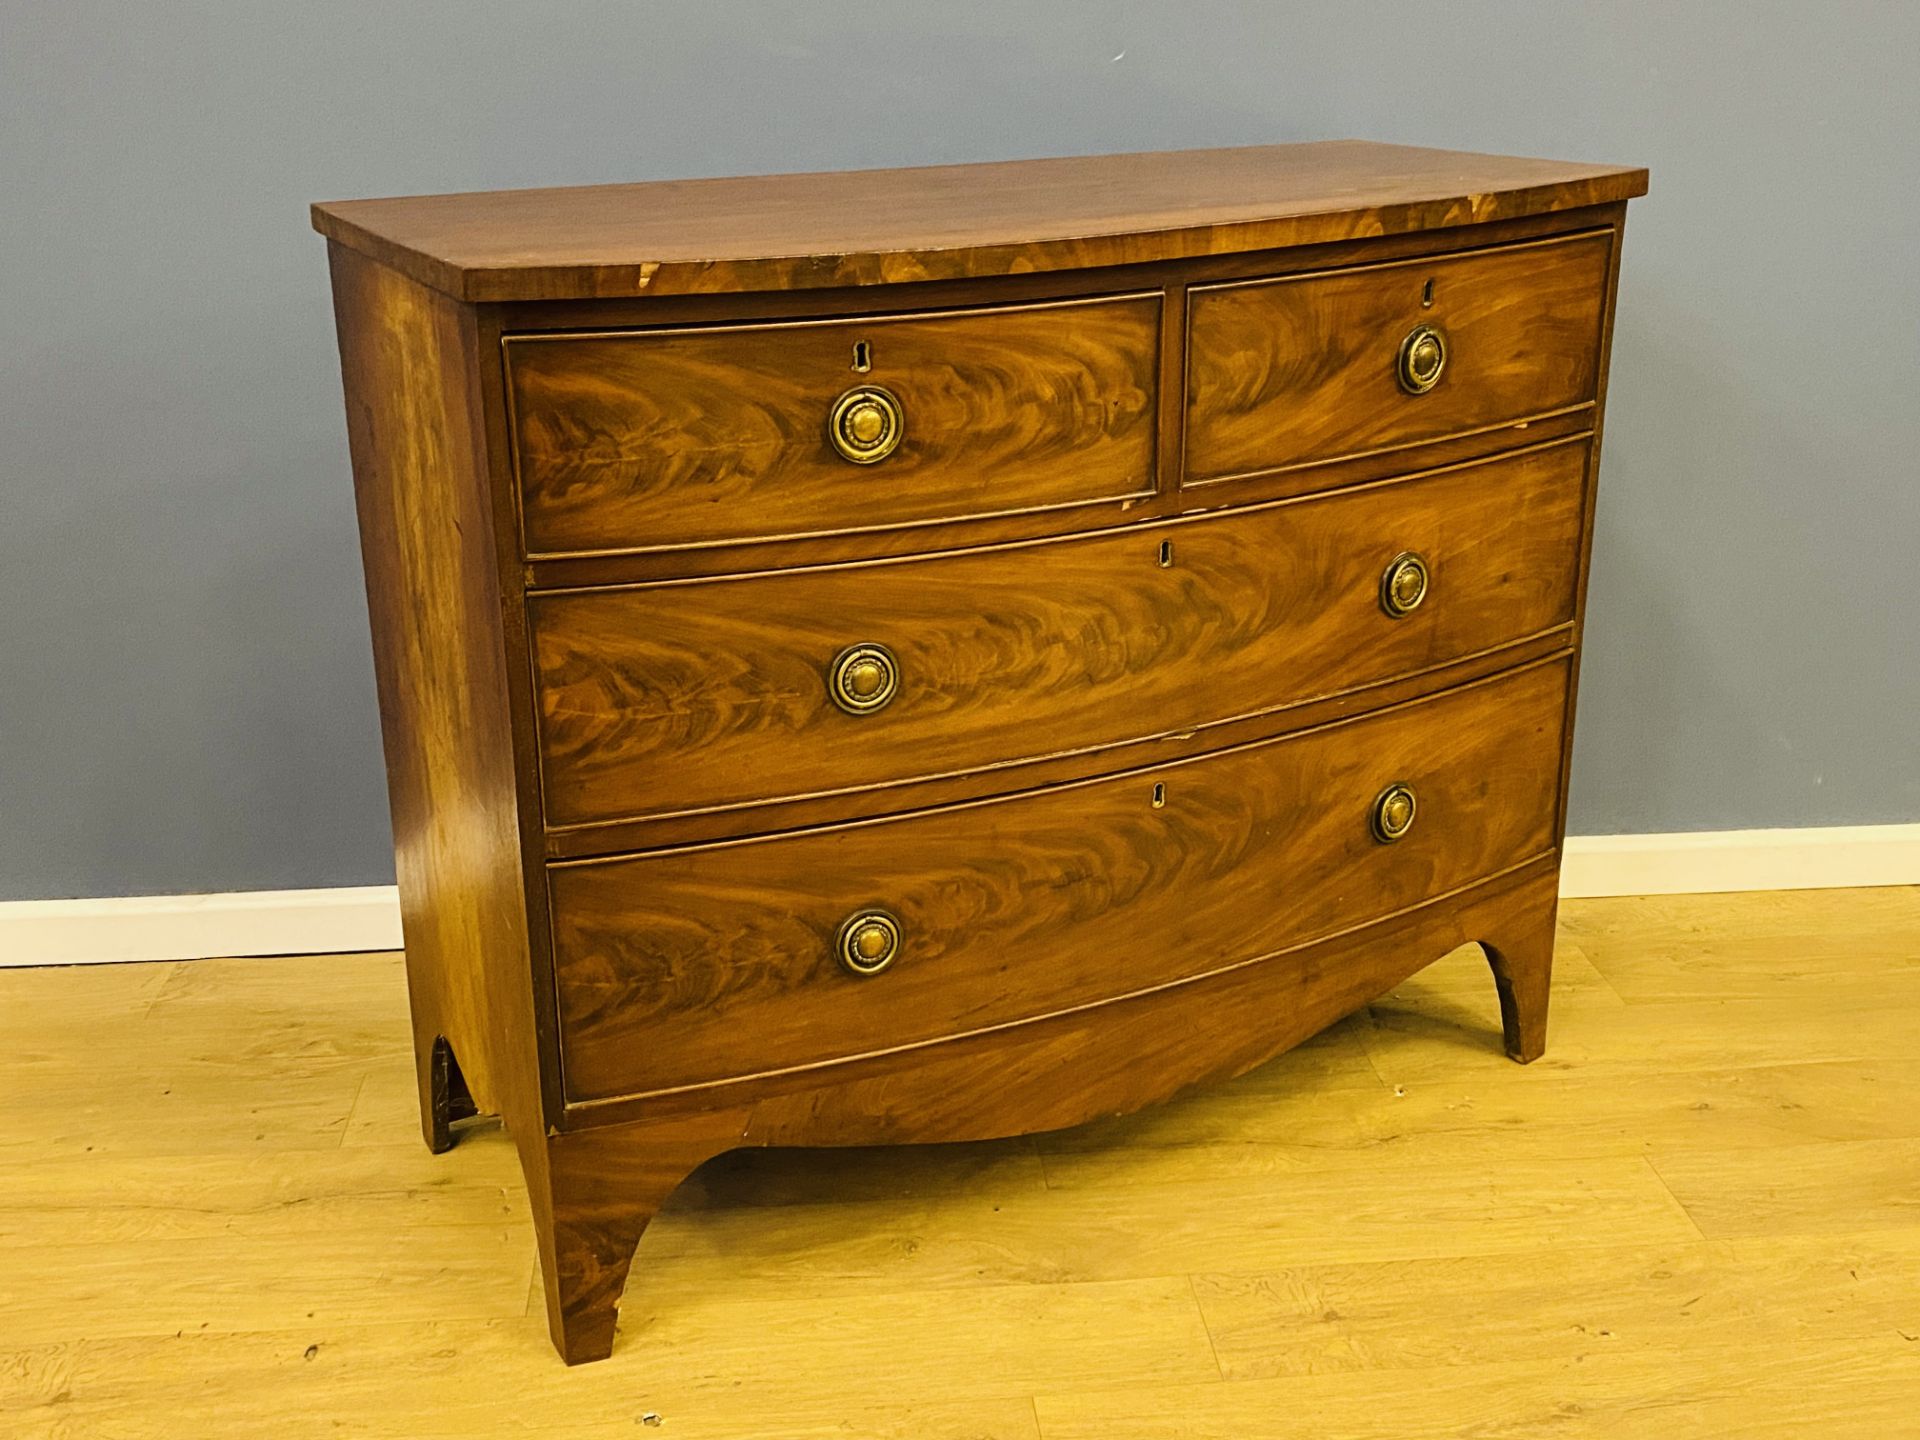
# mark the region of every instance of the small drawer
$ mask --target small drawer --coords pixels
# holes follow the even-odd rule
[[[1185,476],[1188,485],[1245,478],[1487,431],[1589,404],[1596,398],[1611,231],[1368,267],[1197,287],[1189,292],[1189,347]]]
[[[563,1066],[569,1100],[591,1100],[724,1080],[921,1043],[1095,1003],[1246,962],[1431,900],[1552,850],[1568,670],[1554,661],[1361,719],[1129,774],[885,821],[554,867],[549,873]]]
[[[1160,295],[1153,294],[908,316],[630,332],[508,336],[503,342],[526,551],[531,555],[643,550],[876,529],[1034,511],[1140,495],[1152,491]]]
[[[536,595],[529,599],[546,822],[556,828],[738,807],[994,769],[1053,754],[1086,754],[1159,735],[1180,733],[1415,674],[1569,623],[1574,607],[1588,446],[1570,442],[1413,479],[1101,534],[888,562]]]

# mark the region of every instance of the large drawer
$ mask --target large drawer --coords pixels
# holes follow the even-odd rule
[[[525,546],[530,555],[656,549],[752,539],[842,532],[1036,510],[1142,495],[1153,490],[1160,296],[1153,294],[905,316],[606,333],[508,336],[504,345]]]
[[[1555,661],[1354,721],[1120,776],[889,820],[554,867],[549,873],[563,1063],[568,1098],[584,1101],[801,1066],[1004,1024],[1214,971],[1424,902],[1551,849],[1568,669]],[[1379,799],[1401,785],[1413,794],[1410,829],[1389,842],[1377,834]],[[844,945],[864,964],[888,961],[882,974],[858,975],[839,959]]]
[[[1485,431],[1588,404],[1595,399],[1611,248],[1611,231],[1360,268],[1195,287],[1190,291],[1186,471],[1188,485],[1256,475]]]
[[[1097,535],[890,562],[539,595],[529,599],[546,819],[552,828],[733,807],[995,768],[1044,756],[1085,752],[1208,726],[1415,673],[1567,623],[1573,618],[1587,447],[1578,441],[1405,481]],[[834,695],[835,674],[875,651],[894,679],[892,699],[869,711]],[[1408,614],[1389,615],[1381,582],[1397,558],[1411,554],[1426,568],[1428,592]]]

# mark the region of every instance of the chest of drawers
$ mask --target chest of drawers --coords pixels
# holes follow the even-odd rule
[[[929,169],[344,202],[314,208],[329,245],[390,786],[424,1127],[435,1150],[475,1110],[503,1115],[529,1184],[554,1340],[569,1362],[607,1355],[634,1247],[664,1196],[704,1159],[737,1146],[966,1140],[1066,1126],[1250,1068],[1361,1006],[1459,943],[1485,946],[1515,1059],[1543,1047],[1570,730],[1608,344],[1626,200],[1645,191],[1645,172],[1343,142]]]

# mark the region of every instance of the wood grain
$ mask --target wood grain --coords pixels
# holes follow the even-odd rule
[[[471,311],[345,248],[332,246],[333,289],[392,811],[422,1132],[431,1150],[449,1145],[454,1096],[507,1120],[521,1156],[556,1334],[567,1309],[546,1133],[553,1094],[543,1067],[552,1057],[534,979],[539,950],[529,893],[526,735],[514,721],[516,684],[508,656],[522,644],[501,576],[511,545],[500,525],[504,496],[488,435],[489,411],[477,320]]]
[[[1332,936],[1170,986],[997,1029],[975,1031],[927,1045],[835,1060],[830,1066],[772,1071],[719,1086],[575,1104],[567,1112],[571,1126],[622,1126],[643,1144],[652,1125],[749,1105],[753,1121],[733,1140],[736,1145],[834,1144],[863,1146],[901,1143],[909,1134],[939,1141],[966,1141],[1059,1128],[1137,1110],[1204,1080],[1224,1080],[1310,1038],[1384,994],[1440,954],[1473,940],[1485,946],[1518,936],[1552,897],[1556,857],[1547,856],[1445,898]],[[1238,1005],[1257,1007],[1265,1027],[1221,1027],[1216,1017]],[[1477,1055],[1488,1051],[1483,1022],[1468,1041]]]
[[[479,313],[519,332],[640,329],[834,318],[856,313],[874,318],[1000,304],[1034,303],[1164,289],[1173,312],[1163,321],[1160,438],[1164,489],[1145,499],[1084,505],[928,526],[634,552],[601,552],[535,558],[525,567],[530,586],[541,589],[742,572],[804,564],[885,557],[1133,524],[1230,498],[1242,504],[1406,474],[1410,456],[1402,451],[1380,452],[1236,482],[1232,491],[1181,494],[1177,487],[1184,401],[1185,290],[1188,285],[1232,279],[1262,279],[1478,249],[1596,229],[1618,229],[1626,207],[1621,203],[1483,224],[1193,260],[1002,276],[989,280],[947,280],[839,290],[804,290],[478,307]],[[1592,430],[1596,412],[1586,408],[1423,445],[1418,452],[1419,468],[1435,468]]]
[[[1920,1137],[1835,1140],[1760,1151],[1703,1152],[1661,1147],[1651,1156],[1655,1170],[1709,1238],[1787,1235],[1825,1230],[1836,1210],[1845,1207],[1856,1230],[1909,1232],[1920,1225]]]
[[[1471,996],[1420,1002],[1460,1016],[1460,1075],[1382,1088],[1374,1071],[1369,1085],[1343,1085],[1320,1075],[1263,1075],[1164,1106],[1040,1139],[1047,1183],[1054,1188],[1183,1183],[1190,1179],[1261,1175],[1276,1178],[1337,1163],[1363,1165],[1381,1156],[1444,1169],[1495,1149],[1508,1161],[1599,1155],[1648,1157],[1742,1150],[1770,1152],[1832,1140],[1920,1140],[1920,1112],[1910,1102],[1920,1082],[1920,1061],[1823,1061],[1694,1072],[1640,1072],[1628,1086],[1613,1076],[1500,1066],[1485,1047],[1485,963],[1480,953],[1468,949],[1444,966],[1475,985]],[[1581,1005],[1556,984],[1554,1011],[1557,1030],[1588,1031],[1631,1024],[1623,1008]],[[1562,943],[1555,956],[1556,981],[1579,955]],[[1692,1194],[1727,1193],[1703,1183]],[[1397,989],[1421,988],[1421,975]],[[1843,1161],[1871,1159],[1845,1151]]]
[[[1223,481],[1486,430],[1589,403],[1595,398],[1612,239],[1610,230],[1477,252],[1306,276],[1195,287],[1189,292],[1187,484]],[[1447,361],[1436,388],[1419,396],[1403,391],[1395,374],[1399,347],[1415,324],[1435,325],[1446,335]]]
[[[1920,929],[1920,889],[1567,902],[1556,977],[1556,1042],[1621,1060],[1548,1072],[1507,1066],[1492,1041],[1496,1005],[1480,955],[1463,952],[1394,985],[1399,1003],[1473,1037],[1401,1097],[1371,1069],[1368,1012],[1257,1070],[1137,1117],[1052,1137],[1075,1151],[1061,1189],[1036,1191],[1028,1140],[882,1151],[765,1150],[703,1168],[644,1239],[613,1358],[573,1371],[556,1363],[526,1302],[532,1259],[513,1143],[497,1128],[472,1131],[449,1156],[429,1157],[417,1144],[403,960],[397,954],[220,961],[208,983],[167,983],[204,965],[0,969],[0,1094],[34,1097],[1,1112],[0,1263],[0,1410],[10,1437],[251,1440],[265,1429],[362,1437],[685,1436],[703,1440],[1034,1440],[1035,1403],[1055,1435],[1167,1434],[1438,1435],[1889,1440],[1909,1427],[1920,1326],[1920,1226],[1893,1221],[1897,1152],[1805,1141],[1916,1137],[1913,1060],[1830,1061],[1829,986],[1893,964]],[[1689,1211],[1743,1233],[1691,1240],[1620,1167],[1654,1151],[1702,1157],[1680,1180]],[[1670,1013],[1657,1038],[1685,1056],[1760,1036],[1785,1065],[1673,1072],[1633,1040],[1648,1016]],[[303,1120],[345,1088],[379,1112],[364,1151],[302,1149]],[[1197,1010],[1139,1032],[1149,1058],[1226,1029]],[[1631,988],[1635,1004],[1566,1003],[1602,983],[1579,958],[1589,948]],[[1896,985],[1882,999],[1890,1031],[1920,1027],[1920,995]],[[139,1076],[192,1090],[170,1113],[128,1099]],[[277,1055],[328,1059],[315,1073],[267,1066],[253,1048],[264,1032]],[[1743,998],[1737,1024],[1699,998],[1718,976]],[[1230,1169],[1237,1150],[1286,1150],[1273,1167]],[[1158,1269],[1151,1278],[1088,1278],[1102,1269]],[[1757,1156],[1751,1169],[1707,1161],[1732,1150]],[[1233,1003],[1280,1005],[1264,990]]]
[[[1710,1006],[1716,1026],[1698,1024],[1699,1001],[1635,1002],[1633,1024],[1607,1023],[1621,1007],[1616,997],[1568,995],[1556,999],[1556,1043],[1533,1067],[1546,1073],[1626,1076],[1654,1069],[1669,1073],[1715,1072],[1815,1061],[1908,1061],[1914,1057],[1912,1022],[1904,1004],[1913,994],[1913,987],[1886,987],[1875,1002],[1866,1003],[1858,993],[1829,997],[1814,989],[1801,989],[1793,1032],[1779,1032],[1777,1006],[1764,1000],[1730,999]],[[1463,1050],[1479,1048],[1476,1008],[1453,996],[1382,1002],[1366,1038],[1378,1070],[1394,1083],[1410,1088],[1432,1084],[1436,1076],[1452,1073]]]
[[[913,316],[630,333],[506,337],[506,354],[527,551],[532,554],[652,549],[912,525],[1138,497],[1153,491],[1160,296],[1152,295]],[[881,385],[900,401],[906,421],[899,449],[872,465],[853,465],[829,446],[826,421],[836,398],[855,385]],[[858,344],[866,344],[867,371],[852,368]]]
[[[937,778],[862,789],[830,791],[786,801],[757,802],[749,809],[694,810],[547,829],[543,838],[547,857],[554,861],[580,859],[868,819],[1002,795],[1192,758],[1214,751],[1315,728],[1571,653],[1575,637],[1572,625],[1563,625],[1516,642],[1375,684],[1344,690],[1283,708],[1187,730],[1157,733],[1090,754],[1071,749]]]
[[[633,1300],[665,1305],[683,1300],[684,1250],[705,1246],[731,1254],[743,1282],[780,1280],[823,1294],[857,1294],[884,1277],[905,1288],[965,1293],[981,1285],[1111,1283],[1121,1279],[1326,1264],[1431,1260],[1467,1214],[1477,1214],[1486,1253],[1514,1255],[1557,1244],[1571,1245],[1606,1212],[1619,1231],[1651,1249],[1697,1243],[1698,1234],[1643,1160],[1524,1162],[1491,1170],[1463,1165],[1434,1174],[1380,1158],[1369,1165],[1298,1173],[1277,1184],[1271,1177],[1191,1178],[1179,1186],[1190,1206],[1177,1214],[1166,1205],[1165,1188],[1149,1184],[1057,1193],[928,1193],[909,1212],[914,1246],[903,1254],[894,1230],[865,1223],[876,1212],[898,1214],[897,1206],[847,1204],[839,1230],[825,1230],[799,1207],[717,1216],[699,1227],[667,1226],[649,1239],[642,1258],[659,1269],[634,1278]],[[1056,1218],[1070,1207],[1078,1223],[1065,1232]],[[1338,1213],[1343,1223],[1330,1231],[1321,1217]]]
[[[569,1100],[587,1100],[799,1066],[1016,1021],[1217,970],[1433,898],[1542,853],[1550,843],[1550,800],[1557,778],[1564,667],[1550,664],[1380,716],[1226,754],[1021,798],[843,829],[554,868],[551,879],[563,1052]],[[832,940],[845,917],[875,905],[899,919],[905,954],[886,975],[860,980],[838,970]],[[1372,800],[1396,780],[1415,787],[1422,813],[1404,841],[1382,846],[1367,830]]]
[[[1623,209],[1645,172],[1348,144],[318,206],[331,254],[409,945],[416,1092],[429,1145],[499,1140],[477,1108],[503,1114],[526,1181],[549,1331],[569,1362],[607,1355],[634,1246],[686,1172],[734,1147],[981,1139],[1134,1110],[1297,1045],[1465,941],[1491,962],[1508,1053],[1540,1054],[1554,953],[1554,881],[1602,360]],[[380,1145],[402,1057],[385,1051],[350,1096],[338,1084],[356,1054],[286,1054],[267,1028],[252,1063],[333,1088],[307,1110],[265,1104],[306,1145]],[[1420,412],[1384,403],[1385,370],[1355,358],[1406,319],[1405,276],[1422,271],[1456,347],[1449,374]],[[824,409],[855,379],[891,387],[907,402],[907,448],[869,473],[827,456]],[[900,700],[857,730],[824,712],[824,667],[841,645],[879,637],[909,662]],[[821,943],[843,912],[899,895],[909,956],[876,986],[822,972]],[[1553,1183],[1510,1190],[1516,1206],[1673,1204],[1651,1172],[1598,1169],[1587,1201]],[[1400,547],[1428,551],[1437,591],[1411,620],[1385,622],[1373,598],[1380,569]],[[1388,779],[1413,780],[1426,807],[1413,836],[1386,852],[1366,835],[1366,810]],[[1265,473],[1214,489],[1206,446],[1243,445]],[[1384,1006],[1361,1038],[1369,1066],[1388,1066],[1398,1013]],[[1486,1036],[1450,1015],[1449,1054]],[[1240,391],[1180,382],[1221,371]],[[964,1280],[953,1251],[928,1272]]]
[[[1850,1245],[1777,1243],[1545,1250],[1520,1267],[1504,1254],[1463,1255],[1439,1261],[1378,1260],[1196,1277],[1196,1292],[1226,1380],[1499,1363],[1517,1354],[1572,1362],[1623,1354],[1657,1358],[1713,1345],[1766,1347],[1787,1351],[1815,1340],[1851,1333],[1867,1344],[1911,1315],[1914,1301],[1907,1269],[1920,1261],[1920,1231],[1908,1230],[1879,1241],[1865,1235]],[[1432,1323],[1464,1294],[1477,1297],[1447,1324]]]
[[[543,1114],[534,1032],[517,788],[494,512],[477,380],[477,340],[470,312],[349,250],[333,246],[333,287],[408,960],[425,1135],[432,1145],[445,1125],[432,1103],[435,1041],[451,1042],[455,1065],[482,1107],[537,1127]]]
[[[1751,914],[1766,921],[1762,934],[1724,928],[1710,896],[1690,895],[1589,900],[1576,911],[1567,932],[1629,1003],[1693,1002],[1717,1005],[1732,1001],[1771,1000],[1817,990],[1824,1010],[1849,1004],[1864,1012],[1888,1001],[1920,1000],[1920,927],[1909,928],[1913,891],[1897,888],[1755,894],[1747,903]],[[1830,936],[1845,932],[1860,937],[1842,953],[1830,953]]]
[[[1110,765],[1098,751],[1157,736],[1172,737],[1416,673],[1571,622],[1585,471],[1584,446],[1572,443],[1410,481],[1091,538],[947,555],[902,564],[826,568],[721,581],[535,596],[528,602],[541,721],[545,813],[551,828],[765,803],[996,768],[1062,751],[1080,754],[1082,775]],[[901,664],[900,694],[881,712],[851,717],[834,706],[825,679],[835,655],[858,641],[887,645]],[[1409,549],[1425,556],[1433,575],[1429,598],[1406,618],[1390,618],[1379,605],[1380,578],[1390,559]]]
[[[1043,1397],[1037,1403],[1042,1440],[1102,1440],[1122,1429],[1136,1440],[1394,1440],[1415,1436],[1467,1440],[1522,1440],[1547,1434],[1559,1440],[1799,1440],[1815,1433],[1829,1440],[1885,1440],[1911,1432],[1912,1397],[1920,1369],[1898,1331],[1860,1338],[1831,1338],[1793,1348],[1791,1364],[1780,1364],[1781,1351],[1747,1342],[1689,1347],[1679,1356],[1640,1353],[1616,1356],[1599,1346],[1574,1361],[1520,1357],[1478,1365],[1393,1372],[1400,1384],[1388,1389],[1376,1374],[1341,1374],[1125,1390],[1093,1390]]]
[[[721,1087],[599,1106],[595,1119],[622,1118],[553,1137],[555,1211],[551,1231],[539,1227],[553,1340],[570,1362],[606,1356],[634,1243],[661,1208],[669,1175],[725,1148],[796,1144],[867,1145],[904,1139],[963,1140],[1048,1129],[1154,1102],[1202,1079],[1231,1076],[1308,1037],[1444,951],[1470,938],[1515,952],[1551,896],[1557,870],[1550,856],[1467,890],[1330,939],[1104,1006],[1069,1011],[1001,1031],[978,1031],[929,1046],[856,1058],[821,1072],[788,1070]],[[1220,1027],[1209,1018],[1236,1012],[1268,1015],[1261,1027]],[[1671,1202],[1641,1181],[1639,1189],[1671,1217]],[[1543,970],[1551,968],[1551,952],[1530,957]]]
[[[312,207],[316,230],[468,302],[794,289],[1013,274],[1282,247],[1480,223],[1624,200],[1646,192],[1647,171],[1349,141],[800,175],[715,179],[335,202]]]

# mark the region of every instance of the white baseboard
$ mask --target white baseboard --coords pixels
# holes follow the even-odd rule
[[[177,896],[141,896],[105,899],[0,902],[0,967],[394,950],[402,946],[397,890],[391,886]],[[1920,884],[1920,824],[1568,838],[1560,893],[1568,898]]]
[[[1866,826],[1575,837],[1567,838],[1562,868],[1561,893],[1565,898],[1910,885],[1920,884],[1920,823]]]
[[[0,902],[0,966],[46,965],[396,950],[402,945],[398,892],[394,885],[176,896],[140,896],[99,899]]]

